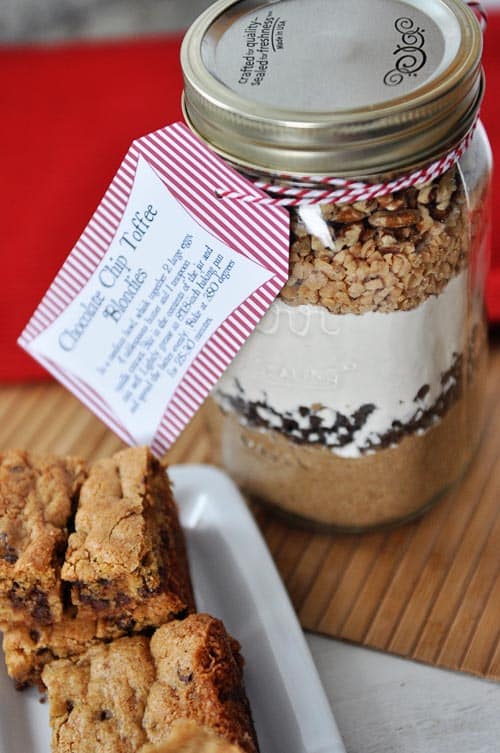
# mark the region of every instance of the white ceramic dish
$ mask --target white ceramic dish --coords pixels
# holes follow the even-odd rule
[[[170,469],[186,535],[198,608],[224,620],[229,631],[240,641],[246,661],[245,681],[253,712],[262,753],[346,753],[303,634],[266,546],[236,487],[221,471],[207,466],[177,466]],[[41,704],[37,691],[16,692],[2,665],[0,672],[0,753],[50,753],[50,736],[47,704]]]

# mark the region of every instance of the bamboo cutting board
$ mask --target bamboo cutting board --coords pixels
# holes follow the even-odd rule
[[[323,535],[289,527],[260,508],[254,510],[304,628],[428,663],[500,680],[500,345],[492,353],[488,386],[489,417],[481,450],[460,487],[421,520],[387,532],[378,532],[361,536]],[[92,459],[113,453],[122,443],[63,388],[52,383],[0,387],[0,450],[15,447],[65,454],[75,453]],[[210,442],[201,410],[169,453],[169,463],[210,462]]]

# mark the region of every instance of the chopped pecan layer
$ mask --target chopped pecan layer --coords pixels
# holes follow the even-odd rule
[[[386,312],[413,309],[429,296],[439,294],[450,279],[464,267],[467,261],[467,210],[462,186],[455,167],[422,188],[413,187],[373,200],[341,205],[320,205],[314,209],[292,208],[290,268],[289,280],[281,292],[281,298],[291,305],[308,304],[322,305],[333,313],[364,313],[370,311]],[[313,235],[308,214],[316,212]]]

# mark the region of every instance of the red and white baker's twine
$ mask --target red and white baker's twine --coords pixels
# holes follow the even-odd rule
[[[310,176],[293,177],[294,184],[317,184],[335,186],[335,190],[292,186],[259,181],[255,181],[254,185],[269,195],[244,194],[240,192],[222,188],[217,194],[222,199],[229,199],[268,205],[289,206],[323,204],[351,203],[373,199],[414,186],[420,186],[430,182],[439,177],[456,164],[468,147],[473,137],[477,120],[460,143],[448,154],[426,167],[388,182],[372,184],[327,176],[315,176],[313,180]],[[292,176],[280,175],[281,180],[292,180]]]

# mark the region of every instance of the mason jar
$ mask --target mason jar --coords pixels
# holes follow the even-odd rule
[[[262,189],[262,202],[283,204],[290,215],[290,257],[288,282],[216,386],[209,400],[208,416],[223,465],[247,493],[293,519],[318,526],[356,531],[411,519],[430,507],[461,477],[477,449],[483,423],[487,346],[483,294],[488,258],[488,206],[491,160],[486,134],[477,118],[483,91],[481,63],[482,33],[473,11],[461,0],[222,0],[209,8],[190,28],[183,43],[184,111],[187,124],[220,156]],[[245,195],[220,196],[221,201],[245,201]]]

